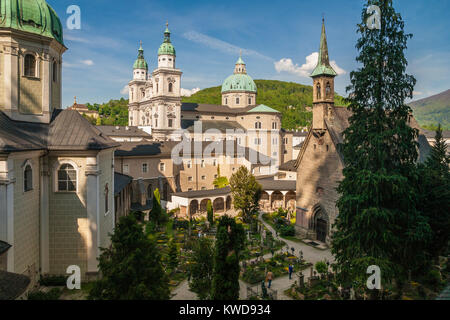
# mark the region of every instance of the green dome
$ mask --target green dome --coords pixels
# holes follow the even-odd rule
[[[0,0],[0,28],[9,28],[32,33],[55,39],[64,46],[63,37],[63,30],[61,22],[56,13],[46,2],[45,0]]]
[[[166,27],[164,34],[164,41],[159,48],[158,53],[158,55],[171,55],[176,56],[176,52],[174,47],[171,42],[170,37],[171,34],[168,28],[168,24],[167,22]]]
[[[241,91],[247,91],[256,93],[257,91],[257,87],[255,83],[251,77],[249,75],[245,74],[234,74],[230,76],[223,82],[222,89],[222,93],[226,92]]]
[[[176,56],[176,52],[174,47],[170,42],[168,43],[164,43],[160,46],[158,51],[158,55],[171,55]]]
[[[138,51],[138,57],[133,66],[133,69],[144,69],[148,71],[148,64],[145,59],[144,56],[144,50],[142,47],[142,43],[141,41],[140,47]]]

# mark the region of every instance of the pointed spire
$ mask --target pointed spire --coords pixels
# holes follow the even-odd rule
[[[240,49],[240,54],[239,58],[236,63],[236,65],[240,64],[245,65],[245,63],[242,58],[242,49]]]
[[[311,76],[326,75],[334,76],[338,75],[336,73],[331,66],[329,60],[329,58],[327,42],[325,26],[325,20],[323,16],[322,21],[322,27],[320,45],[319,53],[318,58],[318,63]]]
[[[171,41],[170,42],[170,37],[171,33],[168,27],[169,23],[168,25],[168,21],[166,21],[166,28],[164,32],[164,42],[166,42],[170,43]]]

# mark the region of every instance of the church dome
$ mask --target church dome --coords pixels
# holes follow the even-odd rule
[[[64,46],[63,37],[63,30],[61,22],[56,13],[46,2],[45,0],[0,0],[0,28],[9,28],[32,33],[55,39]]]
[[[176,51],[174,47],[171,42],[170,36],[171,34],[168,28],[168,22],[166,25],[166,29],[164,33],[164,41],[159,48],[158,53],[158,55],[171,55],[176,56]]]
[[[144,51],[142,47],[142,43],[141,41],[140,47],[138,51],[138,57],[133,66],[133,69],[144,69],[148,71],[148,64],[145,59],[144,56]]]
[[[247,74],[234,74],[230,76],[223,82],[222,89],[222,93],[226,92],[243,91],[247,91],[256,93],[257,91],[257,87],[255,83],[251,77]]]

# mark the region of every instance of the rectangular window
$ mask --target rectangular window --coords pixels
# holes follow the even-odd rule
[[[193,177],[191,175],[189,178],[188,176],[188,181],[191,182],[193,181]]]
[[[160,171],[163,171],[161,172],[165,171],[165,164],[164,163],[160,163],[159,167]]]
[[[171,128],[172,128],[173,124],[173,120],[172,119],[168,119],[168,127]]]
[[[202,180],[206,180],[206,176],[203,175],[201,178]]]
[[[215,158],[213,161],[213,166],[217,166],[217,161]]]
[[[127,164],[123,166],[123,172],[125,173],[129,173],[129,165]]]
[[[147,173],[148,171],[148,165],[149,164],[146,163],[142,164],[142,171],[143,173]]]
[[[205,160],[202,160],[201,163],[201,167],[204,168],[205,166]]]
[[[192,167],[191,161],[188,161],[187,163],[187,167],[188,169]]]

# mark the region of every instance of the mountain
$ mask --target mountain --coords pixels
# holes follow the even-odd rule
[[[282,112],[282,127],[289,130],[304,127],[311,123],[312,117],[312,112],[307,110],[307,107],[312,107],[313,90],[312,86],[301,85],[297,83],[272,80],[255,80],[258,89],[257,104],[263,104]],[[196,93],[189,97],[184,97],[182,102],[190,102],[221,105],[221,86],[204,89]],[[336,94],[335,101],[336,105],[345,105],[342,97]]]
[[[426,129],[434,130],[440,122],[444,130],[450,130],[450,89],[437,95],[436,95],[409,103],[410,107],[413,109],[413,113],[415,117],[421,126]]]

